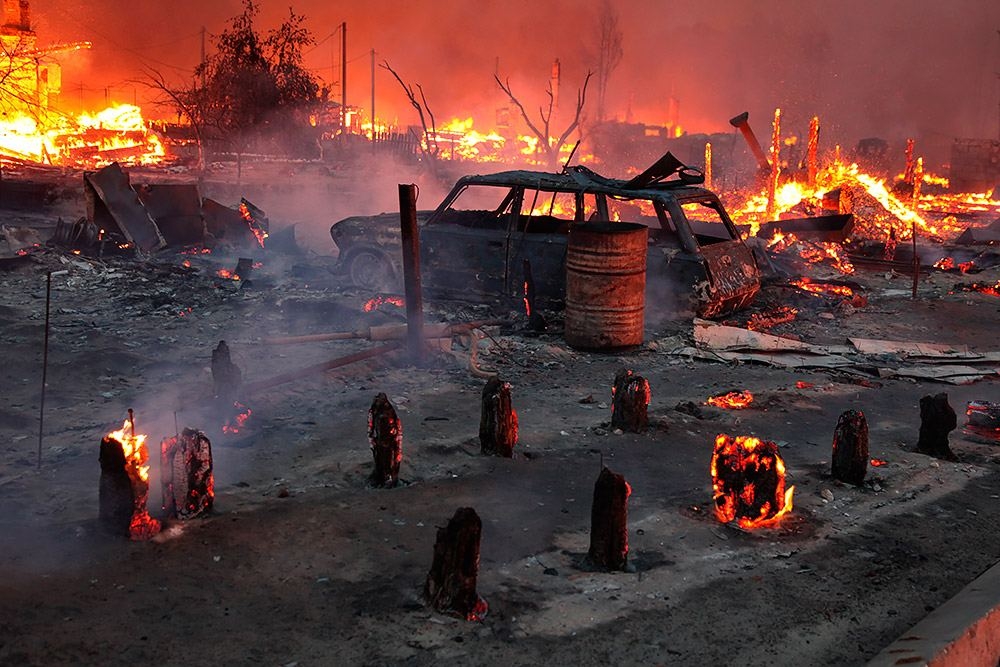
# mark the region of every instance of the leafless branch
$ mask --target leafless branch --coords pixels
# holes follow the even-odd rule
[[[413,86],[405,83],[400,76],[385,60],[380,67],[390,72],[404,91],[410,103],[417,112],[423,129],[426,146],[420,142],[421,150],[433,160],[437,157],[438,150],[434,117],[427,103],[422,87],[418,83],[417,88],[421,98],[418,102]],[[429,132],[426,116],[430,116],[431,126]]]

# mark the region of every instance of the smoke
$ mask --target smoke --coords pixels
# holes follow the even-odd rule
[[[974,0],[887,0],[877,3],[854,0],[814,3],[774,0],[691,3],[638,0],[618,5],[625,53],[608,86],[608,111],[613,117],[663,125],[671,97],[679,103],[681,125],[689,132],[730,131],[725,120],[746,109],[758,127],[766,126],[775,107],[784,108],[787,129],[803,134],[812,115],[822,117],[824,143],[851,146],[861,137],[878,136],[895,143],[914,136],[927,153],[940,153],[956,137],[994,138],[998,130],[998,83],[993,72],[1000,67],[1000,5]],[[385,0],[350,4],[302,0],[292,3],[320,42],[306,54],[307,64],[340,96],[340,23],[347,21],[347,102],[369,109],[371,94],[371,48],[378,62],[387,61],[410,83],[420,83],[438,120],[473,116],[478,126],[493,126],[497,109],[508,104],[492,79],[495,71],[507,78],[530,111],[542,105],[553,59],[562,61],[562,113],[566,114],[587,71],[596,68],[598,2],[428,0],[402,4]],[[87,98],[99,101],[107,94],[123,102],[149,93],[134,83],[149,66],[186,81],[199,58],[201,27],[217,34],[242,7],[238,0],[212,2],[128,3],[124,1],[38,0],[31,7],[41,43],[90,39],[95,45],[87,56],[68,54],[64,59],[64,98],[82,85]],[[376,111],[379,117],[405,125],[417,122],[412,110],[387,71],[375,68]],[[288,11],[287,4],[265,2],[260,20],[262,30],[277,23]]]

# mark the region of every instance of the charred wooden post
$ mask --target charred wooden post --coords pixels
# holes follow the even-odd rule
[[[523,261],[524,284],[523,285],[525,309],[529,328],[533,331],[541,332],[546,330],[547,324],[544,318],[536,308],[536,289],[532,274],[530,261],[526,257]]]
[[[510,383],[492,377],[484,387],[482,394],[482,407],[479,433],[482,454],[511,458],[518,439],[518,418],[512,404]]]
[[[479,596],[476,589],[480,557],[481,520],[473,508],[465,507],[458,509],[446,526],[438,529],[434,550],[432,565],[425,582],[424,595],[428,603],[439,612],[456,614],[470,621],[483,620],[488,610],[487,602]]]
[[[624,570],[627,564],[628,551],[627,502],[632,489],[622,475],[614,473],[604,466],[595,484],[591,516],[591,536],[588,557],[595,565],[610,570]]]
[[[203,432],[186,428],[177,436],[165,439],[161,443],[161,474],[162,504],[167,516],[172,518],[189,519],[211,510],[214,500],[214,482],[212,452],[210,440]]]
[[[368,434],[374,460],[374,469],[369,480],[374,486],[392,488],[398,483],[399,468],[402,458],[402,425],[386,394],[378,393],[373,401],[368,414]]]
[[[794,487],[786,488],[785,467],[776,443],[751,436],[732,436],[721,434],[716,437],[710,468],[716,517],[723,523],[737,522],[740,527],[747,529],[770,525],[792,510]]]
[[[866,418],[862,411],[854,410],[848,410],[840,415],[833,437],[832,468],[832,474],[835,479],[859,486],[863,484],[867,469],[869,458],[869,431]]]
[[[921,421],[917,446],[917,451],[934,457],[956,462],[957,458],[950,448],[948,434],[957,427],[957,417],[955,411],[949,403],[947,393],[943,392],[935,395],[928,395],[920,398],[920,415]]]
[[[635,375],[631,369],[622,369],[615,376],[612,394],[612,414],[611,425],[612,429],[620,429],[627,432],[643,432],[648,425],[647,409],[650,398],[650,389],[648,381],[641,376]]]
[[[219,342],[218,346],[213,350],[211,367],[212,371],[214,396],[228,402],[234,399],[242,382],[242,370],[232,362],[229,348],[224,340]]]
[[[424,356],[424,345],[421,279],[419,257],[419,232],[417,222],[416,199],[416,186],[412,184],[399,184],[398,189],[400,208],[401,234],[404,286],[407,316],[407,334],[408,352],[414,364],[422,365]]]
[[[105,529],[114,534],[128,536],[130,527],[135,499],[130,478],[126,470],[126,459],[121,442],[107,435],[100,443],[99,461],[101,468],[99,487],[99,520]]]
[[[145,445],[145,436],[136,434],[132,425],[127,421],[121,430],[110,433],[101,440],[99,458],[101,474],[99,489],[99,521],[106,529],[115,534],[126,536],[133,540],[148,540],[160,531],[160,522],[149,515],[147,505],[149,489],[147,460],[149,455]]]

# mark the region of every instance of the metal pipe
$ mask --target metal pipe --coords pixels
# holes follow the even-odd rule
[[[765,153],[751,128],[748,123],[749,112],[744,112],[741,114],[729,120],[730,124],[740,130],[749,146],[751,151],[755,157],[761,170],[771,172],[771,165]]]
[[[407,316],[407,337],[409,354],[414,364],[421,365],[424,357],[424,342],[421,281],[419,257],[419,232],[417,224],[416,203],[416,184],[398,184],[399,194],[404,288]]]
[[[41,469],[43,435],[44,412],[47,376],[47,369],[49,342],[50,326],[50,311],[51,295],[52,271],[47,271],[47,278],[45,322],[43,352],[43,368],[41,388],[38,441],[37,464],[38,469]]]

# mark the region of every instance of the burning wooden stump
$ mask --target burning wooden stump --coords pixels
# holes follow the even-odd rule
[[[201,431],[186,428],[177,436],[165,439],[161,443],[161,477],[163,508],[170,518],[190,519],[211,510],[214,500],[214,483],[211,444],[207,436]]]
[[[588,557],[596,565],[609,570],[623,570],[627,567],[628,548],[627,505],[631,490],[630,486],[622,475],[611,472],[609,468],[604,466],[595,484],[591,516],[591,536]]]
[[[147,508],[149,485],[148,451],[145,444],[146,435],[135,433],[134,418],[125,421],[121,429],[108,434],[101,441],[99,458],[101,469],[99,492],[99,519],[103,526],[113,533],[127,536],[133,540],[141,541],[150,539],[160,531],[160,522],[149,515]]]
[[[869,458],[869,431],[867,421],[863,412],[856,410],[847,410],[840,415],[833,437],[832,465],[832,476],[841,481],[859,486],[863,484],[866,475]]]
[[[391,488],[397,486],[400,463],[402,459],[402,426],[397,414],[385,393],[378,393],[374,399],[368,414],[368,434],[375,464],[370,480],[374,486]]]
[[[480,556],[481,521],[473,508],[464,507],[458,509],[446,526],[438,529],[432,565],[425,582],[424,595],[429,604],[439,612],[456,614],[470,621],[478,621],[484,619],[489,608],[487,602],[479,596],[476,589]]]
[[[967,421],[966,430],[971,433],[994,440],[1000,438],[1000,403],[974,400],[967,403]]]
[[[513,457],[513,450],[518,441],[518,416],[512,405],[510,383],[492,377],[486,384],[482,393],[482,407],[479,433],[482,454],[495,455],[509,458]]]
[[[648,381],[641,376],[635,375],[631,369],[622,369],[616,374],[612,391],[612,414],[611,425],[612,429],[620,429],[627,432],[643,432],[648,425],[647,409],[650,398],[650,389]]]
[[[225,341],[220,341],[217,347],[213,350],[211,367],[212,371],[214,396],[227,402],[232,401],[238,391],[242,381],[242,370],[232,362],[229,349]]]
[[[941,459],[952,461],[956,462],[957,458],[950,448],[948,434],[957,427],[957,417],[955,411],[949,403],[947,393],[943,392],[932,396],[928,395],[920,398],[920,414],[921,422],[917,447],[917,451]]]
[[[785,467],[774,442],[761,440],[751,436],[738,436],[734,438],[721,433],[716,439],[711,468],[716,516],[723,523],[736,521],[741,528],[750,529],[774,524],[783,516],[791,511],[794,486],[786,490]]]

